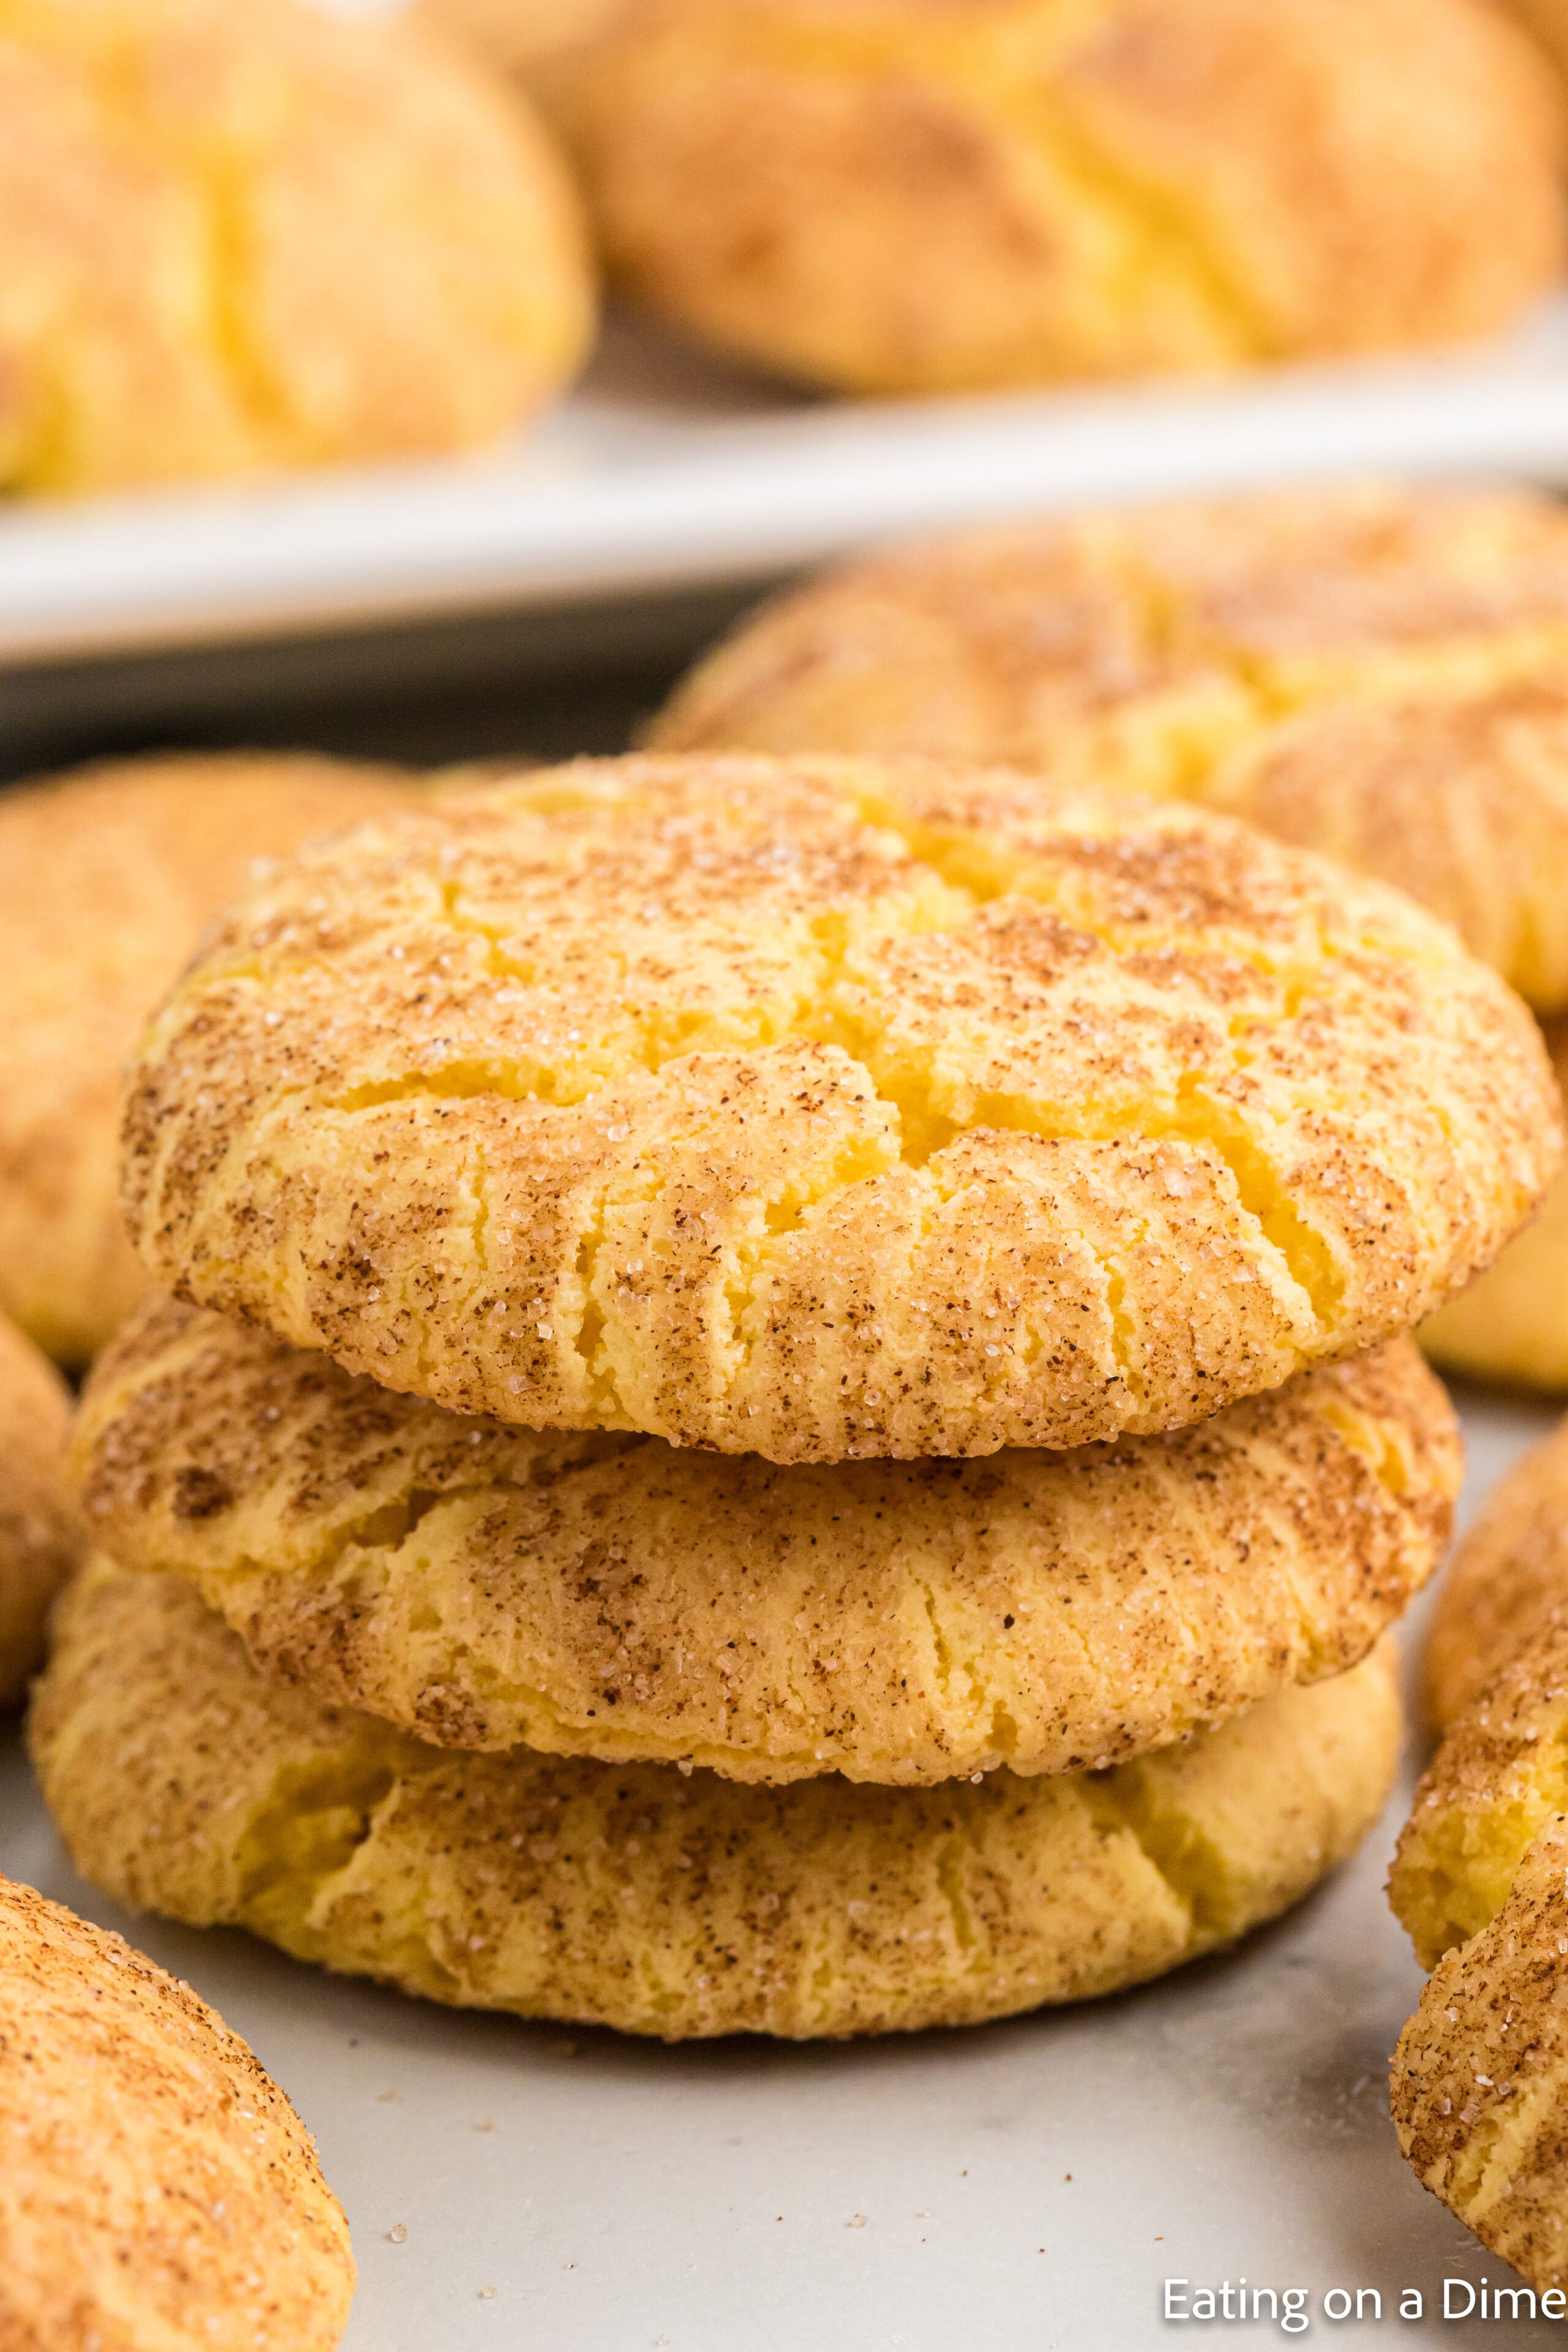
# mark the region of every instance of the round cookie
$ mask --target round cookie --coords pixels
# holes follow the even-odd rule
[[[1568,1607],[1568,1423],[1534,1448],[1500,1481],[1461,1544],[1441,1587],[1428,1633],[1424,1664],[1426,1712],[1438,1730],[1445,1730],[1473,1706],[1499,1672],[1558,1610]]]
[[[109,763],[10,792],[0,799],[0,1308],[67,1365],[85,1363],[148,1286],[124,1234],[118,1202],[118,1129],[124,1076],[142,1023],[175,978],[211,917],[268,860],[308,840],[401,803],[410,784],[395,772],[308,756],[201,754]]]
[[[313,2143],[289,2102],[246,2047],[195,1993],[123,1942],[24,1886],[0,1878],[0,2341],[20,2352],[206,2352],[209,2347],[270,2345],[299,2352],[328,2352],[341,2341],[355,2283],[347,2224],[320,2170]]]
[[[800,2039],[972,2022],[1141,1982],[1237,1937],[1292,1904],[1351,1851],[1376,1817],[1395,1766],[1400,1718],[1389,1645],[1333,1682],[1282,1694],[1218,1731],[1105,1774],[1017,1780],[1005,1770],[930,1790],[855,1788],[835,1777],[768,1790],[658,1765],[448,1753],[253,1674],[239,1644],[183,1581],[102,1566],[72,1587],[32,1719],[32,1743],[47,1799],[79,1868],[119,1897],[199,1923],[243,1924],[300,1956],[447,2001],[685,2039],[748,2030]]]
[[[1003,1765],[1023,1776],[1110,1766],[1240,1712],[1282,1685],[1340,1674],[1367,1653],[1431,1571],[1445,1538],[1461,1465],[1447,1396],[1407,1341],[1243,1402],[1182,1435],[1066,1454],[1007,1452],[985,1460],[774,1467],[754,1457],[674,1452],[658,1440],[524,1432],[446,1414],[212,1314],[161,1303],[140,1311],[95,1368],[77,1425],[86,1512],[96,1540],[123,1567],[183,1574],[241,1636],[257,1668],[398,1724],[436,1746],[693,1763],[735,1780],[782,1783],[834,1771],[856,1781],[926,1785]]]
[[[308,851],[231,909],[148,1031],[125,1121],[125,1209],[145,1264],[163,1285],[449,1408],[540,1427],[620,1427],[779,1461],[979,1453],[1167,1429],[1404,1330],[1495,1255],[1542,1192],[1560,1157],[1559,1102],[1538,1033],[1513,996],[1409,902],[1207,814],[1005,773],[858,761],[593,761],[471,792]]]
[[[1428,1696],[1445,1737],[1417,1790],[1389,1879],[1390,1900],[1433,1977],[1394,2055],[1392,2105],[1403,2147],[1426,2186],[1537,2288],[1568,2285],[1568,2044],[1563,2036],[1563,1956],[1568,1950],[1568,1446],[1561,1431],[1504,1479],[1468,1538],[1441,1597],[1426,1660]]]
[[[1560,501],[1525,493],[1344,486],[1253,495],[973,530],[851,562],[773,604],[698,666],[652,728],[665,749],[930,754],[963,761],[996,761],[1208,803],[1285,839],[1396,884],[1458,928],[1469,947],[1544,1012],[1568,1008],[1568,521]]]
[[[573,142],[609,266],[637,298],[710,341],[802,378],[850,390],[931,393],[1134,373],[1219,370],[1302,354],[1440,343],[1490,331],[1552,285],[1561,257],[1558,115],[1548,68],[1512,26],[1468,0],[1103,0],[1085,8],[1029,0],[626,0],[582,49],[551,53],[581,9],[521,59]],[[495,10],[447,0],[440,9],[483,36]]]
[[[66,1449],[70,1416],[69,1397],[53,1367],[13,1328],[0,1318],[0,1712],[20,1703],[31,1675],[42,1660],[47,1616],[54,1596],[81,1557],[81,1529],[66,1475]]]
[[[1419,1786],[1389,1879],[1390,1900],[1426,1966],[1478,1933],[1499,1915],[1527,1851],[1546,1826],[1568,1813],[1568,1611],[1560,1600],[1538,1600],[1523,1641],[1509,1643],[1475,1696],[1447,1726],[1440,1746]],[[1482,1618],[1480,1640],[1492,1631]]]
[[[526,103],[430,30],[393,22],[356,22],[287,0],[6,0],[0,11],[0,242],[7,258],[0,304],[0,489],[66,492],[460,447],[500,435],[554,394],[584,354],[595,303],[578,206],[562,158]]]
[[[1416,2011],[1404,2030],[1391,2069],[1392,2109],[1402,2148],[1426,2186],[1538,2291],[1568,2287],[1568,2015],[1562,1997],[1568,1921],[1568,1822],[1559,1816],[1534,1839],[1514,1874],[1509,1892],[1488,1926],[1438,1960]]]
[[[1550,1190],[1537,1219],[1509,1244],[1497,1263],[1428,1321],[1421,1332],[1422,1342],[1435,1361],[1457,1374],[1557,1392],[1568,1391],[1568,1184],[1561,1176]],[[1549,1023],[1545,1034],[1559,1087],[1568,1101],[1568,1019]]]

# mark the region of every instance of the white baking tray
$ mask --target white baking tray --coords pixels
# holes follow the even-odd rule
[[[679,2048],[450,2012],[310,1971],[235,1933],[200,1934],[130,1917],[78,1880],[63,1858],[13,1738],[0,1754],[0,1867],[125,1933],[199,1990],[254,2046],[306,2115],[353,2225],[362,2281],[348,2343],[361,2352],[1132,2352],[1194,2342],[1450,2341],[1442,2283],[1511,2276],[1416,2184],[1397,2152],[1386,2109],[1386,2059],[1423,1981],[1381,1891],[1407,1789],[1354,1864],[1281,1926],[1135,1995],[983,2029],[857,2044],[784,2048],[755,2041]],[[1183,2324],[1161,2317],[1164,2280],[1218,2285],[1248,2283],[1310,2291],[1310,2331]],[[1547,1412],[1477,1401],[1467,1405],[1470,1509],[1501,1469],[1552,1424]],[[1326,2321],[1321,2300],[1335,2287],[1380,2293],[1383,2320]],[[1563,2338],[1549,2322],[1485,2335],[1520,2351]],[[1396,2320],[1400,2292],[1415,2286],[1426,2301],[1422,2326]]]
[[[1568,300],[1549,306],[1504,342],[1460,354],[1393,362],[1291,369],[1212,383],[924,403],[813,402],[699,356],[643,325],[614,320],[593,368],[574,396],[516,446],[468,460],[300,477],[271,485],[0,506],[0,709],[5,667],[496,609],[535,610],[783,572],[874,537],[1000,513],[1344,472],[1499,471],[1568,481]]]

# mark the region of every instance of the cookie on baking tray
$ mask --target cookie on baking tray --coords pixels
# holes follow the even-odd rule
[[[856,1787],[835,1776],[768,1790],[662,1765],[444,1751],[253,1672],[239,1643],[183,1580],[120,1570],[101,1562],[65,1596],[53,1659],[35,1701],[30,1737],[46,1798],[79,1869],[116,1897],[198,1924],[243,1924],[300,1957],[447,2001],[683,2038],[749,2030],[801,2039],[977,2021],[1142,1981],[1234,1938],[1296,1901],[1350,1853],[1377,1815],[1394,1769],[1401,1727],[1390,1646],[1333,1681],[1281,1693],[1217,1730],[1105,1773],[1017,1779],[1005,1769],[932,1789]]]
[[[253,887],[219,924],[148,1032],[128,1099],[124,1203],[145,1265],[163,1285],[449,1408],[535,1426],[626,1428],[777,1461],[988,1453],[1006,1444],[1064,1445],[1173,1427],[1405,1329],[1496,1255],[1556,1172],[1559,1103],[1539,1034],[1509,991],[1410,902],[1208,813],[950,765],[686,758],[590,761],[476,790],[315,847]]]
[[[22,2352],[181,2352],[264,2345],[293,2352],[329,2352],[340,2342],[354,2287],[354,2267],[344,2215],[321,2176],[311,2139],[286,2098],[245,2046],[192,1991],[123,1942],[25,1886],[0,1878],[0,2340]]]
[[[253,874],[256,863],[399,803],[410,782],[394,771],[318,757],[262,754],[158,757],[107,763],[12,791],[0,800],[0,1306],[46,1349],[71,1366],[87,1361],[147,1285],[124,1234],[118,1204],[118,1128],[124,1077],[141,1026],[187,960],[210,918]]]
[[[43,1655],[46,1622],[52,1600],[81,1557],[81,1527],[67,1478],[66,1451],[69,1420],[69,1396],[53,1366],[17,1331],[0,1317],[0,1712],[16,1706]]]
[[[0,13],[0,236],[6,269],[0,306],[0,490],[78,491],[455,448],[500,436],[552,396],[582,360],[592,329],[594,293],[576,196],[553,141],[523,100],[430,29],[272,0],[8,0]]]
[[[1235,1715],[1289,1682],[1314,1682],[1354,1664],[1395,1619],[1436,1562],[1460,1472],[1457,1425],[1439,1384],[1407,1341],[1242,1402],[1183,1434],[1063,1454],[1009,1451],[984,1460],[776,1467],[758,1459],[672,1450],[657,1439],[530,1432],[458,1419],[212,1314],[160,1302],[141,1310],[94,1369],[77,1428],[85,1509],[95,1538],[123,1567],[183,1574],[242,1637],[258,1668],[398,1724],[437,1746],[695,1763],[732,1780],[784,1782],[835,1771],[858,1782],[931,1783],[1005,1764],[1022,1776],[1113,1764]]]
[[[1559,117],[1549,67],[1504,17],[1468,0],[1110,0],[1068,9],[1050,0],[642,0],[549,6],[541,30],[521,0],[426,0],[426,11],[475,37],[545,99],[574,147],[608,266],[637,299],[713,343],[805,379],[858,391],[942,392],[1124,374],[1225,369],[1310,353],[1447,342],[1491,330],[1552,285],[1561,253]]]
[[[1568,520],[1560,500],[1525,492],[1365,485],[1261,493],[975,529],[853,560],[772,604],[699,663],[652,727],[653,741],[668,750],[929,753],[965,761],[1000,761],[1209,803],[1283,838],[1400,886],[1447,921],[1542,1012],[1568,1007]]]

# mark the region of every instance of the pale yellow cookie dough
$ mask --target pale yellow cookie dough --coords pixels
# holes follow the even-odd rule
[[[66,1449],[70,1413],[68,1394],[54,1368],[11,1326],[0,1317],[0,1713],[16,1706],[25,1695],[28,1680],[43,1657],[46,1620],[55,1594],[82,1556],[81,1527],[67,1477]]]
[[[1561,500],[1522,492],[1339,486],[1235,497],[973,530],[849,562],[765,608],[695,667],[652,729],[663,748],[931,754],[961,761],[993,760],[1205,803],[1402,887],[1447,920],[1542,1012],[1568,1009],[1568,523]]]
[[[73,1367],[88,1360],[148,1285],[124,1235],[118,1202],[118,1130],[124,1078],[142,1025],[181,970],[213,915],[255,875],[257,864],[403,801],[413,782],[395,771],[304,755],[191,755],[108,763],[14,790],[0,798],[0,1306],[47,1351]]]
[[[1153,372],[1213,372],[1295,355],[1446,342],[1493,330],[1552,284],[1561,258],[1560,127],[1549,68],[1507,20],[1472,0],[626,0],[617,7],[552,5],[537,30],[524,1],[427,0],[426,11],[466,27],[546,96],[574,148],[608,262],[633,295],[704,339],[798,376],[849,390],[931,393]]]
[[[675,1452],[658,1440],[526,1432],[464,1420],[352,1378],[327,1360],[203,1311],[161,1303],[141,1311],[95,1368],[77,1425],[86,1514],[97,1541],[124,1567],[184,1574],[241,1635],[257,1667],[401,1725],[434,1745],[695,1763],[731,1779],[781,1783],[834,1771],[860,1782],[931,1783],[1005,1764],[1024,1776],[1113,1764],[1236,1714],[1288,1683],[1331,1676],[1364,1655],[1436,1564],[1461,1467],[1457,1426],[1440,1386],[1406,1341],[1243,1402],[1183,1434],[1060,1454],[1011,1451],[983,1460],[774,1467],[754,1457]]]
[[[0,1878],[0,2343],[16,2352],[205,2352],[210,2347],[268,2346],[278,2352],[331,2352],[342,2336],[355,2282],[347,2223],[320,2169],[312,2140],[287,2099],[246,2047],[202,2000],[139,1952],[28,1888]]]
[[[79,1869],[117,1897],[199,1924],[243,1924],[305,1958],[386,1979],[438,2000],[682,2038],[749,2031],[804,2039],[980,2021],[1142,1981],[1238,1937],[1298,1899],[1352,1851],[1378,1814],[1394,1770],[1401,1727],[1389,1645],[1333,1682],[1281,1694],[1214,1733],[1105,1774],[1017,1780],[1005,1770],[930,1790],[858,1788],[833,1778],[768,1790],[659,1765],[447,1753],[254,1674],[240,1645],[184,1582],[104,1567],[72,1587],[32,1720],[32,1746],[47,1801]]]
[[[627,1428],[778,1461],[972,1454],[1165,1430],[1403,1331],[1492,1258],[1533,1206],[1559,1163],[1559,1101],[1539,1034],[1515,997],[1407,900],[1205,813],[998,772],[832,761],[685,760],[594,761],[474,790],[307,852],[230,910],[148,1032],[127,1110],[124,1205],[145,1265],[163,1285],[449,1408],[535,1426]]]
[[[275,0],[0,0],[0,490],[78,491],[459,447],[500,436],[556,393],[584,355],[595,308],[584,231],[563,160],[526,102],[432,30]]]

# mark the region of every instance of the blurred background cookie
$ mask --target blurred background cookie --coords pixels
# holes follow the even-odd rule
[[[147,1032],[127,1111],[124,1205],[145,1264],[165,1289],[259,1323],[389,1386],[530,1427],[621,1428],[784,1462],[988,1452],[1167,1430],[1405,1330],[1491,1258],[1536,1204],[1561,1156],[1557,1097],[1539,1035],[1517,999],[1409,900],[1209,813],[960,764],[670,758],[580,762],[465,793],[315,847],[237,901]]]
[[[1513,26],[1479,0],[1131,0],[1085,12],[1038,0],[625,0],[594,33],[591,10],[520,43],[502,7],[435,0],[545,92],[577,155],[609,267],[636,298],[711,342],[807,380],[855,391],[936,392],[1173,370],[1209,371],[1300,354],[1444,342],[1496,328],[1552,280],[1562,256],[1558,105],[1545,62]]]
[[[118,1897],[198,1924],[242,1924],[301,1957],[455,2004],[600,2023],[674,2039],[749,2031],[801,2039],[973,2022],[1145,1981],[1282,1912],[1352,1851],[1381,1809],[1396,1763],[1401,1723],[1390,1644],[1331,1682],[1279,1695],[1220,1729],[1106,1773],[1018,1780],[1005,1770],[927,1790],[856,1787],[835,1775],[773,1790],[658,1765],[447,1753],[254,1673],[239,1643],[182,1580],[123,1572],[101,1562],[71,1588],[32,1719],[31,1740],[46,1798],[79,1869]]]
[[[668,1448],[658,1440],[511,1431],[390,1393],[246,1327],[167,1302],[149,1302],[100,1359],[84,1396],[76,1440],[92,1539],[124,1567],[183,1574],[241,1636],[257,1668],[396,1723],[435,1745],[694,1763],[732,1780],[781,1783],[837,1772],[853,1781],[925,1785],[1004,1765],[1026,1776],[1111,1765],[1237,1714],[1289,1682],[1312,1683],[1358,1663],[1436,1567],[1461,1474],[1458,1431],[1442,1388],[1407,1341],[1242,1402],[1180,1436],[1067,1453],[1009,1451],[983,1461],[789,1466]]]
[[[1447,919],[1542,1013],[1568,1007],[1568,520],[1559,501],[1524,493],[1351,486],[1244,496],[973,529],[852,560],[765,607],[693,668],[648,731],[658,748],[924,754],[1013,764],[1060,777],[1088,775],[1142,793],[1198,800],[1404,888]]]
[[[355,2281],[347,2223],[321,2172],[312,2141],[288,2101],[246,2047],[192,1991],[123,1942],[26,1887],[0,1878],[0,2340],[22,2352],[202,2352],[219,2345],[270,2346],[294,2352],[331,2352],[343,2333]]]
[[[1361,488],[1247,497],[975,530],[852,562],[763,610],[695,668],[650,730],[661,747],[936,751],[1110,778],[1147,793],[1193,798],[1401,887],[1443,917],[1544,1016],[1568,1006],[1568,520],[1558,501],[1521,493]],[[1552,1388],[1568,1387],[1568,1187],[1499,1265],[1429,1328],[1433,1356],[1455,1370]]]
[[[124,1234],[118,1204],[119,1116],[124,1076],[142,1025],[197,943],[205,924],[265,861],[368,814],[398,806],[413,784],[398,772],[300,754],[171,757],[104,764],[9,793],[0,802],[0,1306],[49,1353],[71,1367],[86,1362],[147,1285]]]
[[[1568,1391],[1568,1183],[1559,1178],[1535,1221],[1509,1245],[1496,1265],[1436,1315],[1424,1328],[1421,1338],[1433,1360],[1447,1370],[1474,1379],[1559,1393]],[[1545,1030],[1555,1072],[1568,1105],[1568,1020],[1549,1022]]]
[[[425,27],[345,20],[289,0],[18,0],[0,16],[0,486],[25,490],[76,490],[460,447],[498,436],[545,402],[575,370],[590,335],[594,301],[575,197],[551,139],[520,96]]]
[[[0,1714],[13,1707],[24,1697],[28,1679],[42,1659],[46,1622],[51,1601],[81,1555],[80,1527],[65,1474],[70,1400],[56,1370],[20,1332],[0,1316]]]

